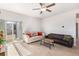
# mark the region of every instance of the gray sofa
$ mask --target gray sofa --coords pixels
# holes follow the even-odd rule
[[[46,36],[44,37],[51,39],[52,39],[56,42],[55,43],[63,45],[69,47],[73,47],[74,41],[73,37],[70,35],[58,34],[51,33]]]

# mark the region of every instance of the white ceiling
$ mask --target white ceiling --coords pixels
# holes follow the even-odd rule
[[[56,3],[56,5],[52,7],[49,8],[53,11],[50,13],[45,11],[41,14],[40,15],[40,10],[31,10],[35,8],[40,8],[40,7],[39,3],[6,3],[2,4],[4,3],[0,4],[0,9],[4,9],[10,11],[16,12],[22,14],[28,15],[29,16],[36,17],[45,18],[56,14],[68,11],[79,8],[79,4],[77,3]],[[47,2],[47,4],[48,4],[48,3]]]

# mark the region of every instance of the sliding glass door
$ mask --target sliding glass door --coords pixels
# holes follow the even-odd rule
[[[9,21],[5,22],[5,26],[6,34],[6,40],[9,42],[13,42],[15,40],[23,38],[22,37],[22,28],[21,24],[23,23],[19,22],[7,22]]]

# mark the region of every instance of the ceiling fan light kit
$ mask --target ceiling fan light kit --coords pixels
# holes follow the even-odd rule
[[[41,11],[46,11],[46,8],[41,8]]]
[[[31,10],[41,10],[40,14],[42,14],[44,10],[45,11],[51,12],[53,11],[48,8],[51,7],[55,5],[55,3],[49,4],[51,5],[46,6],[45,3],[39,3],[41,7],[42,8],[36,8]]]

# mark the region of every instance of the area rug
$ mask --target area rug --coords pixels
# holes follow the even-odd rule
[[[9,42],[7,45],[6,52],[6,56],[19,56],[19,55],[16,49],[12,43],[10,44]]]
[[[22,44],[17,42],[18,43],[13,43],[13,44],[15,47],[20,56],[27,56],[31,55],[31,52],[25,48]]]

